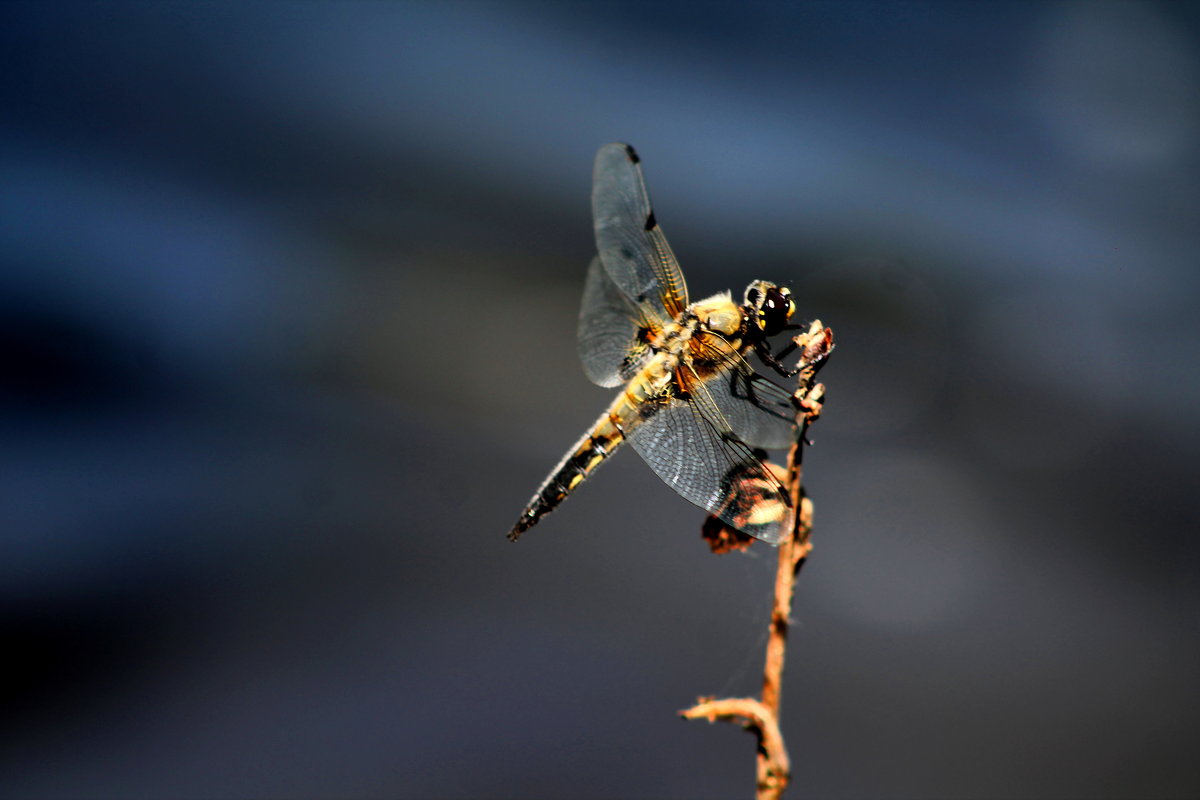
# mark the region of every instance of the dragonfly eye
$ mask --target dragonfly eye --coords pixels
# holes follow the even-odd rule
[[[767,290],[761,311],[762,325],[764,332],[767,336],[774,336],[783,330],[795,307],[788,291],[773,287]]]

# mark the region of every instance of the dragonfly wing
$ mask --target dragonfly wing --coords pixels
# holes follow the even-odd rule
[[[688,305],[687,288],[679,266],[653,213],[637,154],[628,144],[612,143],[600,148],[595,158],[592,196],[593,218],[597,249],[605,267],[616,286],[636,304],[649,306],[668,320],[676,318]]]
[[[615,387],[628,381],[651,353],[648,343],[652,335],[662,328],[656,321],[649,320],[644,313],[617,288],[603,266],[600,257],[595,256],[589,267],[582,300],[578,328],[578,350],[587,378],[600,386]]]
[[[683,497],[735,528],[770,544],[778,544],[787,533],[791,522],[791,510],[785,489],[754,452],[718,420],[712,418],[711,399],[708,413],[700,413],[694,394],[686,397],[670,396],[652,399],[642,423],[627,434],[628,441],[657,475]],[[696,387],[701,395],[707,390],[701,385]]]

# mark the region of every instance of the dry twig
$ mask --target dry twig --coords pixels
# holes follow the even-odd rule
[[[796,437],[789,452],[785,484],[789,490],[794,512],[791,534],[779,546],[775,586],[764,669],[762,699],[746,698],[717,699],[701,697],[693,707],[680,712],[684,718],[737,722],[756,734],[759,741],[757,763],[757,800],[773,800],[781,795],[791,779],[790,761],[778,723],[783,671],[795,580],[811,549],[812,506],[802,488],[802,458],[807,428],[820,416],[825,386],[815,382],[815,376],[833,348],[833,333],[816,320],[807,331],[794,338],[801,353],[797,389],[793,396],[796,406]],[[743,548],[743,535],[710,518],[705,527],[705,535],[716,553]]]

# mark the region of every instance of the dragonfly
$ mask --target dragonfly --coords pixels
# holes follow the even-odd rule
[[[739,304],[728,291],[691,303],[682,271],[653,212],[638,155],[628,144],[614,143],[600,147],[594,161],[592,207],[597,252],[587,270],[578,325],[578,350],[587,378],[602,387],[623,387],[612,402],[539,486],[507,537],[513,541],[549,513],[627,441],[666,485],[725,524],[775,546],[790,532],[792,513],[790,494],[765,462],[765,450],[786,447],[794,440],[795,406],[790,393],[759,373],[746,360],[751,352],[779,375],[796,375],[780,362],[796,345],[773,354],[768,339],[799,326],[788,323],[796,308],[789,288],[758,279],[748,285]]]

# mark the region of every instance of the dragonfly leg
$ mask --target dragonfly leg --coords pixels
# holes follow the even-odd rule
[[[790,370],[781,363],[780,359],[784,357],[795,348],[795,344],[785,348],[778,356],[772,354],[769,348],[765,342],[760,341],[755,344],[755,350],[760,359],[768,366],[784,377],[794,377],[800,370],[799,366]]]
[[[792,353],[798,347],[798,343],[793,338],[790,343],[773,356],[777,360],[782,360]]]

